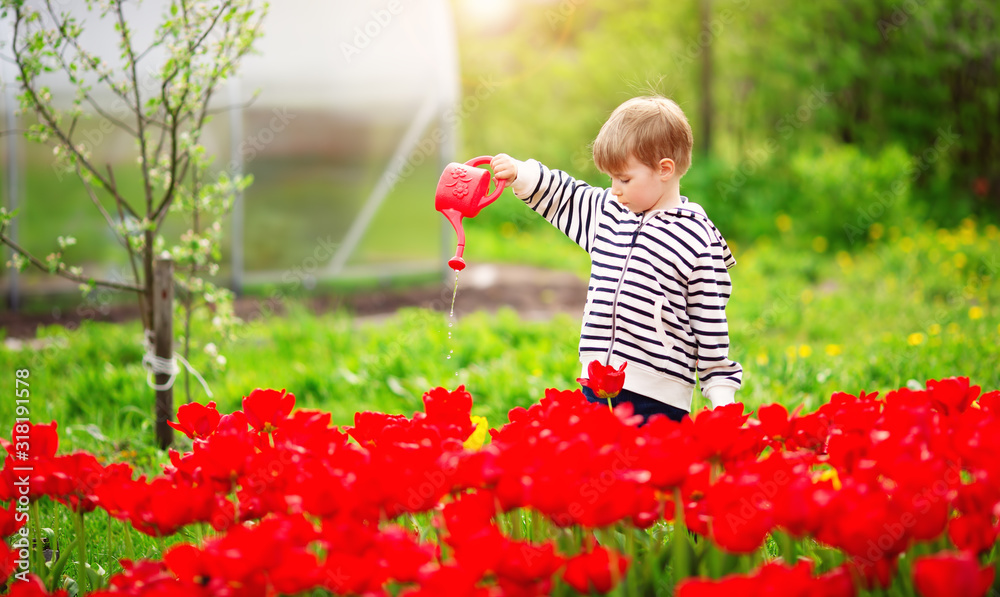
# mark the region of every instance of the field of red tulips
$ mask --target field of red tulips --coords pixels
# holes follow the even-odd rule
[[[168,596],[267,595],[330,592],[340,595],[573,595],[578,594],[671,595],[986,595],[993,586],[1000,494],[1000,390],[983,394],[965,378],[950,378],[884,395],[837,393],[814,413],[791,413],[776,403],[746,414],[741,403],[701,412],[679,424],[659,417],[640,427],[628,408],[587,403],[580,391],[548,391],[537,405],[510,410],[508,423],[486,434],[486,422],[472,416],[473,398],[465,389],[433,389],[424,395],[424,409],[411,417],[359,411],[352,427],[334,428],[327,413],[296,408],[292,393],[257,389],[244,398],[241,411],[221,415],[212,403],[181,406],[175,427],[192,439],[192,451],[170,453],[170,464],[156,477],[137,476],[128,463],[103,463],[89,453],[58,454],[58,423],[15,425],[0,478],[0,535],[0,578],[11,595],[66,594]],[[88,547],[101,539],[86,536],[84,520],[98,509],[160,543],[158,557],[125,559],[109,579],[88,566]],[[59,530],[61,550],[44,551],[38,511],[50,499],[71,510],[75,528]]]

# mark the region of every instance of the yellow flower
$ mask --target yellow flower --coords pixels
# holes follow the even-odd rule
[[[826,238],[822,236],[818,236],[813,239],[812,244],[813,250],[819,253],[822,253],[826,251],[828,247],[828,242]]]
[[[941,325],[937,323],[935,323],[930,326],[928,331],[930,335],[935,336],[940,334],[942,330]]]
[[[960,242],[964,245],[973,245],[976,240],[976,234],[974,229],[963,228],[959,233]]]
[[[877,222],[872,224],[869,228],[869,234],[872,240],[878,240],[883,236],[884,232],[884,226],[880,223]]]
[[[984,314],[982,307],[978,306],[972,306],[969,310],[969,318],[973,320],[977,320],[982,318]]]
[[[792,221],[790,217],[786,214],[780,214],[775,221],[776,227],[782,232],[786,232],[790,230],[792,226]]]
[[[479,416],[471,416],[471,422],[475,425],[475,429],[468,439],[463,444],[463,448],[474,451],[481,449],[485,441],[489,426],[486,418]]]
[[[828,344],[825,348],[826,354],[830,356],[838,356],[842,354],[842,346],[837,344]]]
[[[899,243],[899,249],[905,253],[909,253],[912,252],[915,246],[914,242],[911,238],[907,237],[903,237]]]
[[[812,355],[812,350],[811,346],[807,344],[803,344],[798,347],[798,355],[802,358],[807,358]]]
[[[786,355],[788,359],[794,362],[797,358],[797,353],[796,346],[792,345],[786,349]]]
[[[513,238],[516,234],[517,230],[517,226],[511,222],[504,222],[501,226],[500,232],[503,237],[509,239]]]
[[[985,231],[987,236],[990,240],[997,238],[999,230],[996,226],[991,224],[991,225],[986,226]]]
[[[924,340],[924,334],[917,332],[918,333],[913,333],[908,336],[907,341],[910,346],[916,346],[921,344]]]
[[[769,362],[769,358],[767,353],[761,352],[756,355],[756,361],[757,365],[762,366],[766,366]],[[1000,329],[997,330],[1000,331]]]
[[[824,471],[814,478],[814,482],[831,481],[834,490],[839,491],[842,486],[836,469],[829,469]]]
[[[960,269],[964,267],[967,263],[967,256],[963,253],[960,252],[953,255],[952,262],[956,268]]]
[[[953,322],[949,323],[946,329],[949,334],[958,334],[960,331],[960,327],[957,323]]]
[[[836,259],[838,264],[842,270],[848,270],[853,264],[853,260],[851,256],[847,251],[841,251],[837,253]]]
[[[811,303],[814,297],[814,294],[811,289],[807,288],[802,291],[801,295],[801,299],[802,303],[807,305]]]

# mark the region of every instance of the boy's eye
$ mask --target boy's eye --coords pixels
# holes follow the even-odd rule
[[[626,184],[631,180],[629,179],[619,179],[619,180],[622,184]]]

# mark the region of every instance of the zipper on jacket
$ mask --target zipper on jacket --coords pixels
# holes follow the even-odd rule
[[[627,271],[628,264],[637,240],[640,230],[646,224],[645,212],[640,214],[640,221],[632,236],[623,266],[622,273],[613,297],[611,317],[612,317],[612,326],[610,342],[604,365],[609,366],[610,361],[616,337],[617,325],[617,313],[618,299]]]

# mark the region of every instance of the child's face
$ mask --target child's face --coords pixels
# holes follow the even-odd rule
[[[636,160],[638,159],[631,155],[624,171],[609,173],[612,180],[611,193],[617,197],[618,201],[635,214],[662,207],[669,201],[670,197],[668,193],[669,187],[668,183],[673,174],[673,160],[661,160],[659,172]]]

